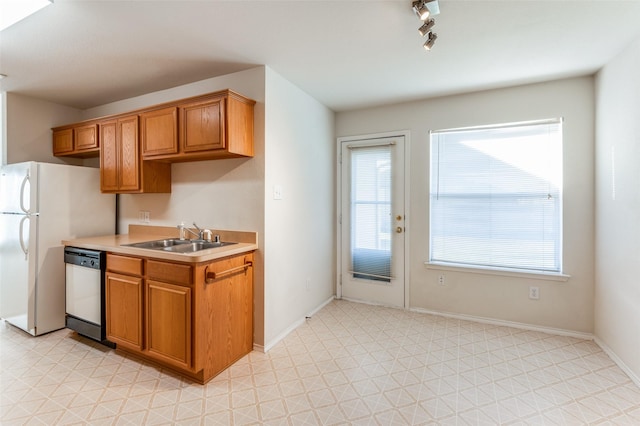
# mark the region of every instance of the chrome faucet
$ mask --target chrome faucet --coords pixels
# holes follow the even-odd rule
[[[176,227],[180,230],[180,239],[185,239],[184,235],[185,235],[184,231],[187,231],[193,235],[197,237],[198,240],[207,241],[209,242],[212,241],[212,231],[208,229],[203,229],[199,227],[194,221],[193,226],[198,230],[198,234],[189,228],[185,227],[183,223],[182,223]],[[220,242],[220,237],[216,234],[214,237],[214,242]]]
[[[180,239],[182,240],[186,239],[185,236],[186,235],[184,231],[186,231],[197,237],[198,239],[202,239],[202,230],[196,226],[194,222],[194,226],[201,232],[197,233],[193,231],[184,225],[184,223],[179,224],[181,225],[177,225],[177,227],[180,231]]]
[[[207,230],[203,229],[202,229],[194,222],[193,221],[193,226],[197,229],[199,233],[197,234],[196,234],[192,232],[194,235],[198,235],[198,239],[200,240],[204,240],[204,235]]]

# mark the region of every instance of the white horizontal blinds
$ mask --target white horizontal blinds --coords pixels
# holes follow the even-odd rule
[[[391,153],[392,145],[386,145],[350,147],[351,167],[351,269],[355,278],[390,282],[391,272]]]
[[[430,228],[430,261],[484,267],[510,268],[561,273],[562,209],[561,191],[562,185],[562,138],[561,119],[512,125],[433,132],[431,138]]]

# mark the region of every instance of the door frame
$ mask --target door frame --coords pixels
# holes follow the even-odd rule
[[[346,142],[355,142],[364,140],[393,137],[404,137],[404,213],[405,217],[404,226],[404,284],[404,309],[410,308],[410,256],[410,232],[411,228],[410,221],[411,217],[410,210],[410,130],[404,130],[402,131],[397,131],[341,137],[337,137],[336,148],[336,247],[336,299],[342,299],[342,271],[343,267],[342,262],[342,228],[341,224],[342,204],[342,144]]]

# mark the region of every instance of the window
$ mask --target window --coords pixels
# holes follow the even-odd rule
[[[562,273],[562,120],[552,120],[437,131],[431,132],[430,207],[430,262],[473,267],[521,270],[548,273]]]
[[[351,254],[352,266],[355,278],[365,278],[371,280],[389,282],[391,273],[391,145],[387,145],[356,147],[351,148],[351,221],[352,227],[351,244],[352,250]]]

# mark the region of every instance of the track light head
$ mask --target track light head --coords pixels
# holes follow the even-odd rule
[[[428,51],[430,51],[432,48],[437,38],[437,34],[429,31],[427,40],[424,44],[423,47]]]
[[[423,0],[413,1],[413,9],[416,14],[420,19],[424,21],[424,20],[428,19],[431,13],[428,7],[427,8],[427,3]]]
[[[435,24],[435,20],[432,18],[424,22],[424,23],[418,30],[419,34],[423,37],[427,35],[431,29]]]

